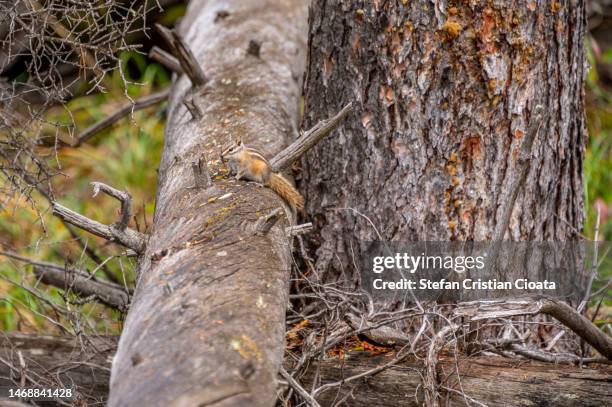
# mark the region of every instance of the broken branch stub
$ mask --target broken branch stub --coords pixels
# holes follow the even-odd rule
[[[199,189],[206,188],[211,185],[211,181],[207,162],[205,158],[200,157],[197,161],[192,162],[192,171],[193,171],[195,187]]]
[[[197,87],[201,87],[207,83],[208,79],[205,74],[190,48],[186,44],[183,39],[175,30],[171,30],[157,23],[155,26],[166,42],[172,53],[178,60],[183,71],[190,79],[193,85]]]
[[[280,172],[286,169],[296,160],[313,147],[324,137],[336,128],[341,122],[352,110],[352,102],[346,105],[343,109],[331,118],[321,121],[278,154],[269,162],[274,172]]]
[[[170,70],[178,74],[183,74],[184,72],[177,58],[176,58],[171,54],[160,48],[154,45],[149,52],[149,58],[150,58],[164,66]]]
[[[130,195],[127,191],[120,191],[101,182],[91,182],[90,184],[93,188],[93,197],[96,197],[100,191],[120,201],[121,205],[120,219],[115,225],[118,229],[122,231],[126,229],[130,220],[132,211],[132,199]]]

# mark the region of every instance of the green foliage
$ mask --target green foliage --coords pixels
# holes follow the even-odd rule
[[[93,219],[109,224],[116,222],[119,208],[117,201],[103,195],[92,199],[90,181],[100,181],[121,189],[129,190],[133,198],[135,220],[129,226],[142,230],[151,222],[158,174],[154,170],[159,163],[163,141],[165,103],[135,113],[123,119],[111,128],[99,134],[77,149],[66,148],[56,151],[50,150],[47,155],[49,162],[59,168],[62,173],[54,179],[55,196],[62,204]],[[164,68],[135,53],[121,54],[122,70],[115,71],[109,82],[113,85],[106,94],[84,95],[71,100],[66,106],[54,107],[47,112],[46,119],[49,125],[41,130],[49,135],[69,139],[130,101],[125,96],[126,91],[130,98],[135,99],[170,85],[170,76]],[[67,259],[80,269],[94,270],[96,266],[83,252],[60,221],[51,215],[48,205],[43,198],[34,194],[37,202],[36,208],[22,198],[11,201],[0,216],[0,233],[2,246],[17,249],[22,256],[63,264]],[[63,291],[37,284],[29,265],[1,257],[0,263],[0,329],[30,331],[37,330],[60,333],[63,329],[42,315],[53,315],[52,307],[45,301],[64,306]],[[101,332],[117,333],[120,328],[120,314],[95,303],[71,306],[80,309],[80,314],[90,317],[85,329]],[[124,274],[129,286],[134,280],[133,261],[124,257],[111,259],[106,265],[120,282]],[[82,233],[102,259],[118,254],[121,249],[95,237]],[[32,288],[45,299],[38,298],[19,285]],[[69,320],[53,317],[70,330]],[[100,268],[95,275],[101,279],[107,278]],[[126,88],[123,80],[130,82]]]
[[[586,212],[586,218],[584,234],[590,238],[594,238],[594,235],[598,208],[600,212],[600,224],[599,228],[601,240],[612,241],[612,217],[607,214],[611,212],[612,199],[612,95],[608,89],[601,85],[597,72],[597,64],[612,64],[612,50],[607,50],[597,61],[592,50],[588,46],[588,57],[591,67],[586,80],[587,96],[586,113],[589,138],[584,165],[585,200]]]

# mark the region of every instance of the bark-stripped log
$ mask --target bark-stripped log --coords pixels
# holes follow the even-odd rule
[[[283,357],[286,306],[291,252],[283,227],[289,226],[285,215],[266,236],[254,235],[248,226],[284,203],[268,188],[228,178],[220,168],[219,155],[221,146],[238,137],[270,156],[276,154],[296,133],[299,100],[306,45],[306,3],[300,0],[236,1],[191,2],[180,28],[181,36],[202,66],[208,82],[196,89],[184,74],[175,83],[170,96],[164,149],[160,165],[154,224],[146,250],[140,261],[139,278],[112,370],[109,406],[229,406],[272,406],[276,398],[276,376]],[[203,157],[215,182],[205,188],[194,180],[192,164]],[[183,104],[185,96],[203,115],[196,121]],[[251,39],[261,44],[260,56],[250,55],[247,51]]]

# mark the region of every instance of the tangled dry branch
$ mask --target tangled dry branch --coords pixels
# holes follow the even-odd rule
[[[0,196],[3,204],[23,194],[34,205],[30,193],[42,185],[51,192],[51,179],[59,173],[54,162],[54,151],[40,151],[40,144],[55,146],[59,143],[58,135],[62,133],[74,134],[74,123],[47,123],[43,113],[52,105],[63,104],[76,95],[108,90],[110,72],[118,71],[127,93],[128,80],[120,57],[123,52],[138,51],[140,47],[133,39],[147,35],[146,18],[153,10],[161,10],[162,4],[156,0],[105,1],[89,0],[80,1],[66,0],[0,0]]]

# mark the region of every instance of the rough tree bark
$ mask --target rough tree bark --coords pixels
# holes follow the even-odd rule
[[[206,76],[196,88],[184,74],[176,81],[170,96],[164,148],[160,167],[153,229],[139,266],[139,279],[112,369],[109,406],[228,406],[272,406],[276,398],[276,374],[282,361],[290,263],[290,241],[282,232],[287,220],[279,221],[267,236],[255,236],[249,228],[258,218],[284,205],[281,199],[269,189],[229,178],[220,167],[219,157],[221,146],[238,137],[271,156],[279,151],[296,132],[299,100],[306,45],[306,2],[299,0],[278,1],[270,0],[191,2],[179,31],[201,65]],[[258,55],[247,52],[251,40],[262,46]],[[204,168],[209,168],[214,181],[210,183]]]
[[[310,18],[309,49],[305,101],[305,127],[330,114],[350,100],[355,101],[355,110],[336,136],[327,139],[306,155],[302,185],[309,213],[314,217],[322,242],[317,251],[319,270],[346,268],[362,241],[383,240],[409,241],[484,240],[494,239],[527,240],[570,240],[583,227],[583,205],[582,164],[586,132],[583,119],[584,35],[584,1],[535,2],[461,2],[399,1],[349,2],[315,0]],[[509,202],[520,173],[519,154],[530,129],[540,129],[533,142],[526,178],[510,211],[508,226],[496,233],[496,227],[504,224],[504,203]],[[537,105],[543,108],[540,122],[534,115]],[[354,208],[366,217],[340,208]]]

